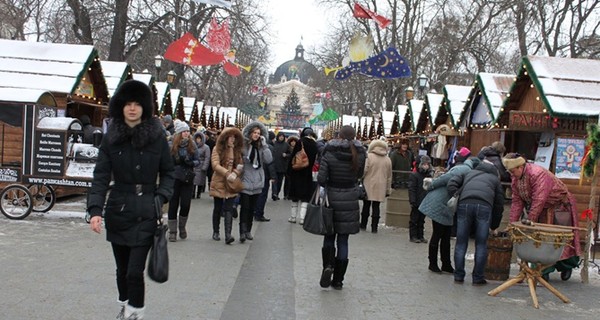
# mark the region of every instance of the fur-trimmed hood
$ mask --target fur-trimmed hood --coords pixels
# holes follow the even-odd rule
[[[105,138],[110,142],[108,143],[117,145],[131,141],[131,144],[137,149],[141,149],[157,139],[166,139],[165,131],[159,119],[155,118],[146,119],[139,124],[132,128],[127,125],[122,118],[117,118],[112,120]]]
[[[259,127],[261,131],[261,136],[263,136],[267,142],[268,140],[268,131],[266,127],[260,122],[256,121],[252,121],[243,128],[242,133],[245,140],[249,140],[250,138],[250,133],[254,128]]]
[[[201,137],[202,144],[204,145],[206,142],[206,138],[205,134],[201,133],[203,132],[197,131],[196,131],[193,136],[194,141],[196,141],[197,136],[198,137]]]
[[[236,145],[238,145],[241,149],[241,145],[243,142],[243,138],[242,134],[240,130],[234,127],[227,127],[223,129],[223,130],[218,136],[217,140],[217,144],[226,144],[226,141],[229,136],[235,136],[236,140]]]
[[[109,114],[112,119],[124,119],[123,109],[127,102],[139,102],[143,109],[142,120],[150,119],[153,114],[153,99],[151,90],[145,83],[135,80],[127,80],[118,87],[115,93],[111,98],[109,102]]]
[[[368,153],[373,153],[383,155],[387,155],[387,148],[388,146],[386,142],[381,140],[374,140],[369,143],[368,149]]]

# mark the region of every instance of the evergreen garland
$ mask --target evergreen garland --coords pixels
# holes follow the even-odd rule
[[[587,153],[584,157],[583,169],[584,173],[587,177],[592,177],[594,174],[596,165],[600,155],[600,130],[597,124],[588,124],[587,130],[588,134],[586,141],[587,145]]]

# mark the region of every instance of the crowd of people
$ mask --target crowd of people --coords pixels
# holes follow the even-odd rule
[[[423,154],[415,156],[407,139],[401,139],[391,148],[385,139],[371,141],[367,147],[355,139],[356,133],[352,126],[344,126],[327,141],[318,138],[312,128],[308,127],[289,137],[271,132],[259,121],[250,122],[242,130],[228,126],[219,133],[199,130],[193,133],[187,123],[164,115],[162,122],[152,116],[152,94],[147,85],[135,80],[125,81],[117,90],[109,103],[110,124],[102,141],[88,200],[91,229],[99,234],[104,219],[107,239],[111,244],[115,258],[118,300],[121,307],[118,319],[144,319],[144,268],[156,227],[154,203],[168,203],[168,240],[174,242],[188,238],[187,226],[192,199],[201,197],[207,188],[213,200],[212,217],[212,240],[221,241],[221,219],[224,226],[224,243],[231,246],[235,240],[232,231],[234,219],[238,219],[239,242],[253,241],[252,222],[269,222],[263,213],[271,189],[271,201],[290,200],[289,222],[303,225],[312,195],[320,190],[333,212],[333,233],[323,236],[320,286],[341,290],[349,261],[349,236],[366,230],[370,219],[371,233],[377,233],[380,219],[380,205],[395,188],[407,188],[410,205],[409,241],[413,243],[428,243],[428,269],[434,273],[452,273],[455,283],[463,283],[466,275],[465,257],[470,236],[475,238],[475,261],[472,273],[472,285],[485,285],[484,269],[488,254],[486,242],[490,233],[498,232],[504,206],[504,192],[501,182],[511,182],[513,191],[510,222],[519,221],[524,213],[530,221],[550,222],[547,213],[559,208],[571,212],[573,221],[577,221],[574,199],[563,183],[547,170],[516,154],[503,155],[507,151],[501,141],[484,148],[475,157],[467,147],[459,148],[452,160],[452,167],[442,174],[434,174],[431,158]],[[568,279],[580,253],[577,233],[573,245],[568,247],[557,264],[544,270],[544,275],[558,269],[563,280]],[[424,233],[425,216],[432,220],[432,233],[428,242]],[[447,202],[454,194],[459,194],[456,212],[447,206]],[[456,236],[453,268],[451,258],[451,236]],[[308,160],[301,166],[294,164],[300,156]]]

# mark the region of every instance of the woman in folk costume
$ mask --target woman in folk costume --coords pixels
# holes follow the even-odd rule
[[[370,213],[372,207],[371,228],[372,233],[377,233],[380,216],[380,203],[384,201],[386,196],[391,194],[392,174],[392,164],[388,154],[386,141],[374,140],[369,144],[364,174],[363,182],[367,195],[367,199],[363,201],[360,229],[366,230]]]
[[[242,179],[244,187],[240,194],[240,220],[239,222],[240,242],[247,240],[253,240],[251,233],[253,219],[258,197],[262,192],[265,181],[265,170],[268,170],[267,166],[273,161],[272,154],[267,143],[268,132],[265,126],[261,123],[257,121],[253,121],[245,126],[242,131],[244,139],[244,145],[242,151],[244,169],[244,174]]]
[[[326,144],[320,162],[318,177],[318,183],[326,189],[329,205],[333,210],[334,233],[330,235],[325,235],[322,250],[323,269],[319,285],[324,288],[331,286],[335,289],[341,290],[348,263],[348,243],[349,235],[359,233],[359,226],[358,179],[363,176],[366,157],[365,149],[359,141],[355,140],[355,131],[353,127],[345,125],[341,128],[338,139],[333,139]]]
[[[195,166],[199,165],[199,158],[200,154],[196,144],[191,138],[188,124],[182,121],[175,122],[175,129],[173,139],[169,142],[171,155],[175,164],[175,176],[174,191],[169,203],[168,213],[169,241],[173,242],[177,241],[177,227],[179,227],[179,235],[181,239],[186,239],[187,235],[186,226],[191,206],[191,201],[193,194],[194,170]]]
[[[526,161],[525,158],[515,153],[511,153],[505,156],[502,160],[504,167],[510,172],[512,179],[512,201],[510,215],[510,222],[518,222],[526,209],[527,219],[533,222],[548,223],[554,223],[554,211],[567,211],[571,213],[571,226],[577,226],[578,221],[575,198],[568,190],[565,184],[551,172],[540,166]],[[561,279],[566,281],[570,278],[573,268],[578,266],[581,250],[578,230],[574,230],[574,238],[572,244],[565,247],[560,259],[556,264],[542,271],[545,279],[549,278],[549,274],[555,270],[561,271]]]
[[[226,184],[226,180],[233,181],[237,178],[242,176],[244,167],[242,157],[242,152],[244,140],[240,130],[233,127],[226,127],[219,135],[216,143],[211,155],[211,163],[213,170],[213,174],[210,183],[210,195],[214,200],[214,204],[212,216],[213,228],[213,240],[220,241],[220,221],[221,215],[223,212],[225,229],[225,243],[230,244],[235,240],[231,234],[235,200],[238,194],[228,191]]]
[[[299,223],[303,224],[309,202],[314,191],[315,185],[312,176],[312,168],[318,154],[318,149],[316,141],[316,135],[311,128],[307,127],[302,130],[301,136],[290,155],[290,162],[288,165],[288,173],[290,180],[289,198],[292,202],[291,207],[291,215],[288,221],[292,223],[296,223],[297,216],[299,215]],[[309,160],[309,166],[298,170],[293,169],[292,162],[296,154],[302,150],[303,148]]]
[[[166,203],[173,193],[174,172],[173,163],[162,125],[157,118],[152,117],[153,109],[152,90],[145,84],[135,80],[129,80],[122,83],[109,101],[109,114],[112,120],[106,135],[102,140],[94,172],[92,186],[88,192],[87,209],[91,217],[90,221],[91,229],[96,233],[101,233],[103,213],[105,222],[106,238],[111,244],[116,266],[116,280],[121,311],[116,319],[144,319],[145,297],[144,271],[148,253],[152,245],[157,223],[155,202]],[[107,200],[106,196],[112,179],[114,183]]]

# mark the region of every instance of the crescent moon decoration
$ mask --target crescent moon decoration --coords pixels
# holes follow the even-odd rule
[[[357,72],[366,75],[378,78],[390,79],[404,77],[410,77],[411,73],[410,69],[406,63],[404,58],[399,54],[395,48],[390,47],[379,54],[364,60],[353,62],[347,67],[337,71],[335,77],[336,80],[344,80],[351,76],[353,72]]]

